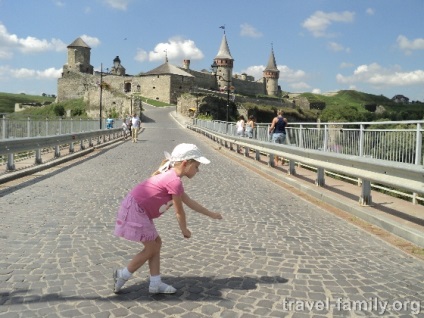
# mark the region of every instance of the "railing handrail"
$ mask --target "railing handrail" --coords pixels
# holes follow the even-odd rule
[[[204,134],[211,138],[218,140],[220,144],[226,144],[235,145],[270,155],[270,165],[273,165],[271,158],[276,155],[289,159],[289,171],[294,173],[296,161],[319,169],[324,169],[352,176],[362,180],[365,184],[371,181],[381,184],[403,189],[417,193],[424,194],[424,171],[423,166],[412,164],[388,161],[384,160],[340,154],[300,148],[295,146],[285,145],[251,139],[242,137],[230,136],[204,128],[189,125],[189,128],[196,131]],[[363,193],[363,202],[370,202],[370,190]],[[317,179],[324,177],[321,174]]]
[[[0,119],[0,140],[15,138],[40,137],[43,136],[52,136],[65,134],[99,130],[100,128],[100,119],[95,119],[71,118],[61,119],[63,118],[51,119],[47,118],[43,120],[34,120],[29,117],[25,119],[11,119],[4,117]],[[121,127],[122,123],[122,119],[114,119],[114,127]],[[104,129],[107,129],[106,119],[105,117],[102,121]]]
[[[123,130],[120,128],[115,128],[107,130],[99,130],[90,132],[86,132],[53,136],[41,137],[35,137],[21,138],[0,140],[0,156],[39,149],[45,148],[52,147],[59,145],[67,144],[79,141],[119,132]]]
[[[423,141],[423,126],[424,120],[415,120],[417,121],[379,122],[366,122],[344,123],[349,125],[356,124],[361,124],[356,128],[332,127],[343,123],[319,123],[319,128],[317,123],[290,123],[286,128],[288,143],[304,149],[317,150],[334,153],[340,153],[356,156],[409,163],[420,165],[424,164],[422,155]],[[194,124],[204,128],[231,136],[235,135],[234,123],[219,121],[208,121],[195,119]],[[270,141],[270,136],[268,130],[271,124],[257,124],[254,131],[254,139],[265,141]],[[415,124],[414,128],[383,129],[367,128],[367,126],[376,124],[380,125],[385,124],[393,125],[406,124],[410,125]],[[306,125],[315,125],[313,127]]]

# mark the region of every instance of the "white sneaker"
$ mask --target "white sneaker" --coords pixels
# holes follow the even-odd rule
[[[176,292],[176,290],[173,286],[165,284],[166,283],[161,282],[159,285],[155,286],[149,286],[149,293],[156,294],[160,294],[158,293],[165,294],[172,294]]]
[[[113,279],[114,283],[113,288],[114,293],[119,293],[119,292],[123,286],[127,281],[127,280],[121,277],[121,271],[120,269],[116,269],[113,273]]]

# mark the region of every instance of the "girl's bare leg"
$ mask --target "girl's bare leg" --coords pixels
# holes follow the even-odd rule
[[[153,276],[160,274],[160,251],[162,243],[161,238],[158,236],[154,241],[142,242],[144,246],[144,249],[133,257],[133,258],[129,263],[127,267],[129,272],[133,273],[141,267],[147,260],[149,265],[150,273]]]

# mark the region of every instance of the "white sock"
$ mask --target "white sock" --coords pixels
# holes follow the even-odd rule
[[[122,269],[120,273],[121,274],[123,279],[128,280],[132,275],[132,273],[128,271],[128,268],[126,267]]]
[[[156,286],[160,284],[161,282],[161,277],[160,275],[156,275],[154,276],[150,276],[150,286]]]

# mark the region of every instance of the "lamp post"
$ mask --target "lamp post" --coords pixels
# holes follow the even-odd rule
[[[227,97],[227,105],[226,120],[228,123],[229,119],[229,99],[230,87],[231,79],[229,80],[225,79],[223,76],[219,75],[217,75],[217,72],[218,66],[215,61],[214,62],[211,66],[212,72],[213,72],[215,77],[217,77],[221,80],[227,83],[226,87]]]
[[[102,99],[103,81],[103,75],[102,64],[101,62],[100,77],[100,100],[99,104],[100,112],[100,120],[99,118],[100,124],[100,131],[102,128]]]
[[[102,81],[103,77],[102,64],[101,62],[100,79],[100,101],[99,105],[100,113],[100,121],[99,123],[100,127],[100,131],[102,128],[102,97],[103,83]]]

